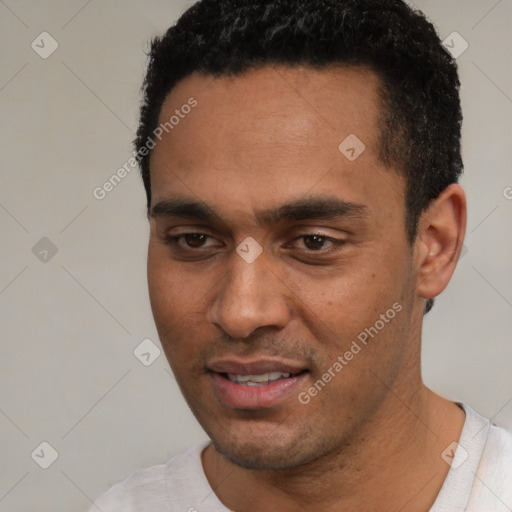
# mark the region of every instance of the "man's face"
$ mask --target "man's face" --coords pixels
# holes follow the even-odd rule
[[[267,67],[228,79],[195,74],[180,82],[164,102],[159,121],[163,124],[192,97],[199,103],[156,145],[151,158],[152,211],[148,261],[149,290],[154,317],[165,353],[187,402],[219,452],[243,467],[275,469],[297,466],[342,448],[373,418],[401,405],[394,394],[405,381],[418,348],[418,321],[423,303],[416,297],[413,253],[406,239],[404,184],[398,173],[378,162],[379,114],[378,77],[365,69],[335,69],[320,71],[304,68]]]

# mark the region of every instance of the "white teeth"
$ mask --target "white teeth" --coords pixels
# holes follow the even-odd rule
[[[269,381],[278,380],[276,379],[285,378],[289,378],[290,376],[290,374],[288,373],[274,372],[270,373],[269,372],[268,377]]]
[[[247,375],[227,374],[230,381],[245,385],[252,386],[268,384],[269,382],[277,380],[281,378],[286,378],[290,377],[290,373],[274,372],[269,373],[256,375]]]

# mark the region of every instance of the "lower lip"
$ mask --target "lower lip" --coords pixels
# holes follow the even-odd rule
[[[277,404],[292,395],[296,395],[302,382],[306,377],[307,373],[305,372],[294,377],[279,379],[264,385],[252,386],[244,385],[233,382],[217,373],[210,373],[215,394],[222,403],[229,407],[237,409],[256,409],[267,408]]]

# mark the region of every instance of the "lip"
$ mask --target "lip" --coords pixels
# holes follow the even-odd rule
[[[309,373],[297,363],[266,359],[254,361],[226,360],[214,361],[207,366],[210,371],[210,381],[215,395],[222,404],[232,409],[263,409],[278,405],[291,397],[295,397],[302,383]],[[221,374],[256,375],[274,372],[289,373],[291,377],[276,380],[263,385],[255,386],[242,385],[231,381]]]
[[[271,359],[260,359],[251,361],[247,361],[232,359],[226,360],[211,361],[207,366],[208,370],[217,373],[227,373],[241,375],[255,375],[275,372],[288,373],[296,375],[304,371],[304,367],[297,363]]]

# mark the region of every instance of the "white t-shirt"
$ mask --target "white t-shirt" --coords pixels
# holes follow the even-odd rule
[[[492,424],[465,404],[460,404],[466,412],[466,418],[458,445],[448,447],[444,454],[445,459],[451,466],[443,485],[430,512],[512,512],[512,433]],[[173,458],[166,463],[138,470],[103,494],[88,511],[90,512],[230,512],[219,500],[209,484],[202,467],[201,452],[209,443],[203,443]]]

